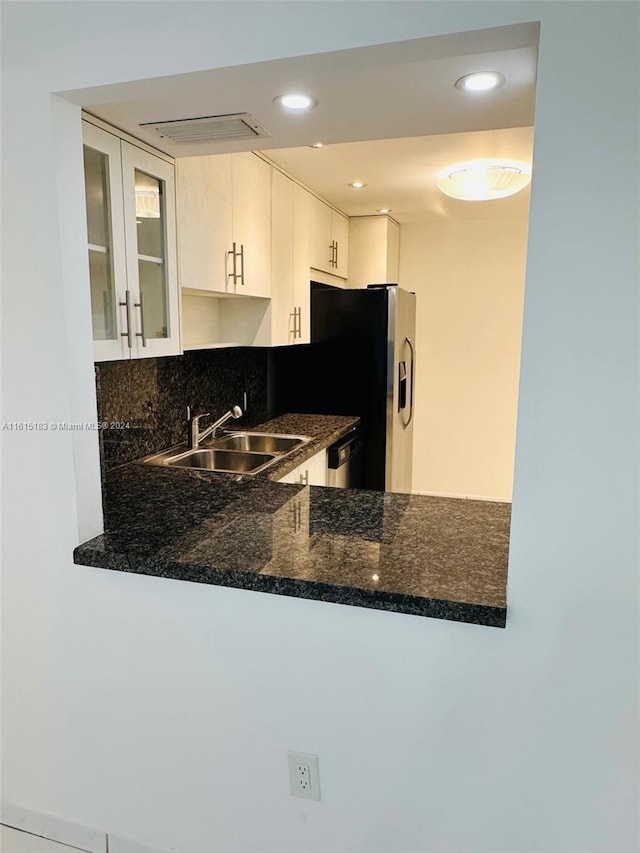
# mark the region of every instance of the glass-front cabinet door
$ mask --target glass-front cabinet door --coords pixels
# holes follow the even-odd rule
[[[84,121],[84,157],[88,247],[94,349],[96,361],[177,354],[181,352],[177,276],[174,170],[173,164]]]
[[[147,357],[180,353],[179,326],[179,303],[177,275],[175,200],[175,177],[173,165],[123,140],[122,153],[126,257],[129,289],[136,296],[133,308],[137,349],[134,356]]]
[[[95,360],[127,359],[130,352],[123,334],[121,308],[118,304],[126,287],[126,270],[120,140],[112,135],[87,123],[83,123],[85,188],[91,305]]]

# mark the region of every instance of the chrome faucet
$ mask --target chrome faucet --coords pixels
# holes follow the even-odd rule
[[[242,409],[236,405],[203,431],[200,431],[199,424],[200,418],[206,417],[210,417],[210,413],[203,413],[193,416],[189,416],[188,422],[189,432],[189,444],[190,448],[197,448],[204,439],[211,435],[215,438],[216,432],[224,423],[231,419],[239,419],[243,414]]]

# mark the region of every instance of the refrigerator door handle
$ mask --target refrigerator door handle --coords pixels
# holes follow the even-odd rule
[[[398,411],[401,411],[405,409],[407,405],[407,376],[406,361],[400,361],[398,365]]]
[[[410,378],[409,407],[409,416],[406,421],[402,418],[403,427],[406,429],[411,423],[413,416],[414,388],[415,362],[415,352],[413,344],[409,337],[405,337],[405,344],[409,346],[411,357]]]

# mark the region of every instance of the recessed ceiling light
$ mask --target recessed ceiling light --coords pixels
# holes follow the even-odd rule
[[[455,84],[456,88],[464,91],[475,92],[483,92],[495,89],[503,85],[506,81],[505,76],[499,72],[488,71],[490,72],[475,72],[461,77]]]
[[[323,143],[321,142],[317,142],[313,144],[310,147],[317,149],[319,149],[323,147]]]
[[[273,100],[278,103],[284,108],[295,111],[302,111],[310,109],[317,105],[317,100],[311,96],[299,93],[289,93],[291,94],[280,95]]]
[[[515,194],[527,186],[531,179],[531,166],[524,162],[509,160],[496,160],[481,159],[453,165],[444,169],[438,174],[436,184],[442,192],[452,198],[460,200],[481,201],[508,197]]]
[[[349,182],[349,186],[356,189],[360,189],[365,187],[368,185],[367,184],[360,181]]]
[[[391,209],[385,208],[380,208],[375,211],[381,214],[387,214],[391,212]]]

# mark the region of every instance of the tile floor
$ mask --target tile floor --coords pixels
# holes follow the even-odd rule
[[[72,847],[2,825],[0,828],[0,853],[77,853],[80,848]]]

